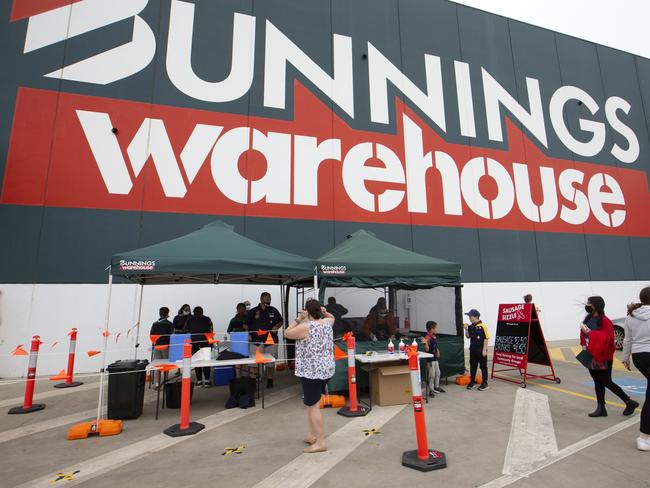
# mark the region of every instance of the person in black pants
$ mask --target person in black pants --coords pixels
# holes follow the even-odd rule
[[[196,353],[201,348],[210,346],[205,334],[213,332],[213,324],[210,318],[204,315],[202,307],[198,306],[193,309],[193,314],[187,322],[186,326],[187,332],[191,334],[192,346],[192,354]],[[210,367],[195,368],[197,382],[197,386],[206,388],[210,386]]]
[[[625,416],[631,415],[639,404],[628,396],[612,379],[612,368],[615,349],[613,324],[605,314],[605,302],[601,296],[590,296],[585,307],[587,314],[580,327],[580,342],[583,349],[588,351],[592,355],[591,363],[588,369],[594,383],[597,400],[597,409],[587,415],[591,417],[603,417],[608,416],[605,405],[606,388],[619,397],[626,405],[623,412]]]
[[[482,383],[478,388],[479,392],[488,389],[487,349],[489,336],[487,328],[482,322],[480,318],[480,314],[477,309],[472,309],[464,315],[469,316],[470,324],[464,323],[465,335],[470,341],[470,382],[466,389],[473,389],[475,385],[475,378],[478,366],[480,365],[482,376]]]
[[[628,316],[625,323],[625,333],[622,362],[626,368],[630,370],[630,355],[635,366],[647,379],[645,401],[641,412],[640,431],[637,441],[637,448],[642,451],[650,451],[650,287],[646,287],[641,290],[639,297],[641,302],[628,305]]]

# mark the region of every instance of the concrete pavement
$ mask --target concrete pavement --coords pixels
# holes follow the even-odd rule
[[[562,382],[558,385],[540,380],[529,383],[527,390],[546,397],[556,441],[557,457],[550,450],[544,465],[520,479],[505,479],[503,471],[514,418],[525,418],[525,412],[513,416],[519,386],[494,379],[488,391],[480,392],[449,384],[446,394],[439,394],[425,406],[429,446],[447,453],[448,468],[424,474],[400,466],[402,451],[416,449],[412,407],[378,407],[360,422],[339,416],[331,409],[323,410],[331,451],[307,456],[302,454],[305,416],[296,382],[290,371],[276,374],[276,388],[269,393],[267,409],[223,410],[228,388],[196,389],[191,420],[208,419],[206,431],[177,443],[168,442],[160,436],[163,429],[178,421],[178,410],[163,410],[159,420],[153,418],[152,392],[148,390],[143,417],[125,422],[124,432],[118,436],[74,441],[66,441],[66,416],[86,413],[96,407],[97,390],[73,391],[44,400],[48,407],[40,412],[18,416],[0,415],[0,438],[12,431],[11,438],[1,443],[0,467],[3,486],[65,486],[112,487],[117,485],[170,487],[175,486],[202,487],[213,485],[233,487],[291,486],[318,487],[403,485],[429,483],[455,487],[502,486],[525,487],[571,486],[610,487],[614,484],[627,487],[650,487],[650,454],[635,450],[639,414],[633,421],[621,415],[620,401],[609,392],[608,418],[591,419],[585,414],[594,408],[593,389],[586,371],[569,357],[554,363]],[[0,402],[22,395],[22,385],[0,385]],[[614,378],[632,385],[642,378],[638,373],[615,370]],[[38,383],[37,392],[53,390],[50,383]],[[242,447],[239,454],[223,454],[226,447]],[[380,433],[366,437],[363,429],[376,428]],[[550,347],[569,347],[574,344],[558,343]],[[35,423],[43,427],[40,431],[29,427]]]

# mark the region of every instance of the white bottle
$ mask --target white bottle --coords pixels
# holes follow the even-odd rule
[[[388,353],[392,355],[395,351],[394,350],[394,345],[392,341],[392,339],[389,340],[388,349]]]
[[[402,339],[400,339],[399,346],[399,353],[403,355],[406,353],[406,346]]]
[[[416,348],[417,351],[418,345],[416,340],[414,337],[412,344],[410,345]]]

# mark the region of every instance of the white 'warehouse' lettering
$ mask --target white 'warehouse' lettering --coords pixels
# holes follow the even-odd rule
[[[429,198],[442,198],[445,215],[463,215],[463,201],[475,215],[486,219],[499,220],[509,215],[516,204],[524,217],[532,222],[550,222],[558,216],[563,221],[576,226],[584,223],[591,213],[604,227],[622,226],[626,216],[624,196],[618,182],[609,174],[597,173],[588,179],[586,193],[575,186],[584,184],[585,174],[577,169],[565,169],[556,176],[554,168],[541,166],[539,170],[542,183],[543,203],[537,206],[532,199],[528,166],[521,162],[512,163],[513,178],[502,163],[489,157],[474,157],[461,167],[447,152],[435,151],[435,157],[423,147],[422,130],[408,115],[403,115],[405,158],[404,163],[392,149],[379,143],[363,142],[353,145],[343,155],[341,139],[329,139],[318,143],[314,137],[276,132],[263,133],[251,127],[236,127],[224,131],[224,127],[201,124],[196,125],[180,154],[179,164],[162,120],[145,118],[126,150],[128,162],[137,178],[146,161],[151,158],[166,197],[182,198],[187,191],[181,169],[190,185],[209,156],[213,181],[220,192],[231,201],[243,204],[265,201],[272,204],[318,206],[318,168],[325,161],[336,161],[340,166],[345,193],[355,205],[369,212],[388,212],[400,206],[406,197],[408,211],[417,214],[428,213]],[[114,194],[128,194],[134,186],[117,140],[110,131],[112,125],[109,115],[105,113],[77,110],[79,120],[108,191]],[[252,149],[265,157],[266,169],[263,177],[251,181],[241,174],[238,164],[241,157]],[[427,197],[426,175],[433,170],[440,182],[441,194]],[[485,177],[492,178],[498,191],[494,198],[484,197],[478,183]],[[373,194],[365,187],[368,182],[389,183],[392,188]],[[620,207],[608,212],[603,206],[613,204]],[[381,162],[382,166],[366,164],[370,159]]]
[[[331,75],[271,22],[265,21],[264,63],[256,63],[264,69],[263,106],[279,109],[286,109],[286,93],[291,90],[292,82],[287,76],[289,65],[349,117],[367,116],[370,122],[388,125],[394,104],[391,90],[397,91],[444,133],[449,130],[446,118],[444,96],[456,96],[456,102],[445,105],[457,109],[461,135],[476,138],[476,117],[484,117],[488,139],[503,142],[504,109],[546,148],[547,144],[546,109],[552,126],[562,144],[579,156],[590,157],[607,150],[622,163],[634,163],[639,157],[639,142],[635,133],[621,118],[619,112],[628,115],[632,106],[625,100],[615,95],[604,100],[604,109],[584,90],[571,86],[561,86],[553,92],[546,107],[541,97],[539,80],[525,76],[527,94],[522,104],[486,70],[480,66],[482,90],[472,90],[471,65],[454,60],[455,93],[444,93],[441,59],[426,52],[422,58],[426,89],[418,86],[399,69],[400,60],[391,60],[367,41],[367,60],[353,53],[353,39],[333,32],[331,40]],[[82,0],[29,17],[24,52],[27,53],[129,18],[133,18],[133,38],[130,42],[80,61],[44,76],[97,84],[107,84],[132,76],[149,65],[156,51],[156,40],[153,31],[138,14],[146,7],[148,0]],[[247,96],[253,83],[256,57],[255,17],[242,13],[233,13],[232,46],[213,46],[221,50],[231,49],[230,72],[224,79],[211,81],[200,79],[192,68],[193,55],[210,55],[209,51],[193,52],[195,5],[189,1],[171,0],[166,52],[166,68],[170,81],[179,91],[195,99],[212,103],[226,103]],[[582,102],[591,115],[577,118],[578,127],[570,130],[571,120],[565,120],[567,103],[573,100]],[[359,90],[368,88],[369,100],[367,108],[355,107],[355,88]],[[607,125],[627,142],[622,146],[617,143],[605,148]],[[368,79],[363,80],[353,77],[354,62],[367,64]],[[474,97],[480,95],[484,98],[485,113],[475,113]]]

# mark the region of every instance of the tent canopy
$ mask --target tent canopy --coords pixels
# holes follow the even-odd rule
[[[198,230],[183,236],[146,247],[113,255],[111,261],[111,274],[144,284],[165,283],[231,283],[280,284],[289,280],[313,275],[315,264],[313,260],[264,245],[235,232],[233,227],[220,221],[214,221]]]
[[[316,259],[322,286],[374,288],[375,287],[393,287],[405,289],[431,288],[437,286],[460,286],[461,266],[457,263],[450,262],[416,253],[396,246],[379,239],[372,233],[364,230],[358,230],[333,249]]]

